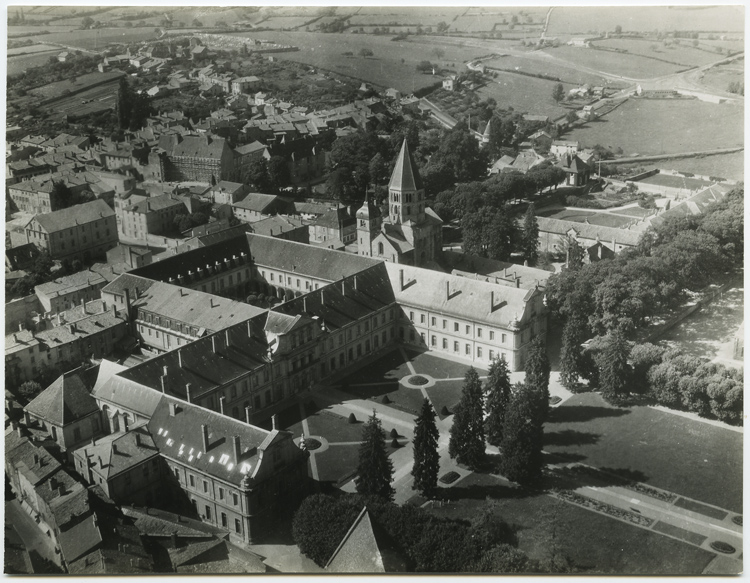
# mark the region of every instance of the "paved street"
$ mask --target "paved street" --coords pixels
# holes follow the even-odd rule
[[[5,503],[5,527],[14,529],[21,539],[30,554],[35,572],[39,572],[41,565],[40,558],[49,560],[54,562],[56,559],[53,542],[41,531],[33,519],[22,509],[19,501],[12,500]]]

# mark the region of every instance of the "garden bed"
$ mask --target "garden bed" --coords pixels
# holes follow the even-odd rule
[[[553,495],[563,500],[591,510],[606,514],[614,518],[629,522],[642,527],[648,527],[652,525],[654,521],[649,518],[633,512],[627,511],[606,503],[581,495],[569,490],[557,490],[552,492]]]

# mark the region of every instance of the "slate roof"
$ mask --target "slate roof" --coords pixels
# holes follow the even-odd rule
[[[168,194],[165,195],[147,198],[129,206],[124,209],[129,212],[133,212],[143,214],[151,212],[155,212],[177,206],[184,206],[185,202],[179,198],[175,198]]]
[[[92,470],[106,480],[110,479],[119,474],[133,467],[158,455],[154,441],[144,425],[130,428],[128,432],[110,434],[96,440],[95,444],[91,444],[76,450],[76,455],[88,456]]]
[[[86,383],[82,377],[82,371],[79,369],[62,374],[23,409],[28,413],[49,423],[60,426],[67,425],[92,413],[98,411],[95,400],[91,396]]]
[[[258,212],[263,212],[271,206],[271,205],[279,200],[279,196],[259,193],[250,193],[241,200],[232,204],[231,206],[246,210]]]
[[[35,488],[36,494],[48,504],[58,526],[65,525],[73,519],[86,515],[90,510],[88,498],[88,492],[84,486],[64,470],[60,469]],[[59,491],[62,486],[62,495]]]
[[[532,289],[538,285],[544,286],[551,273],[541,269],[464,254],[452,251],[444,251],[444,259],[452,268],[451,274],[515,287],[518,280],[518,286],[526,289]]]
[[[544,217],[537,217],[539,231],[549,233],[563,235],[567,234],[571,229],[575,230],[579,237],[595,240],[598,238],[602,241],[609,242],[613,240],[620,244],[633,246],[637,245],[642,233],[637,231],[633,231],[611,227],[568,221]]]
[[[313,223],[313,225],[327,228],[341,230],[347,226],[354,225],[356,222],[355,218],[350,215],[345,207],[338,207],[338,208],[330,210],[316,219]]]
[[[216,534],[224,534],[226,533],[203,522],[154,508],[143,508],[123,506],[122,511],[124,515],[134,520],[134,524],[141,534],[152,537],[169,537],[176,531],[179,538],[204,538],[211,537]]]
[[[256,473],[260,465],[258,450],[265,447],[281,433],[275,430],[270,432],[224,415],[165,395],[160,402],[147,425],[161,454],[204,473],[238,486],[246,475],[251,479]],[[203,451],[202,425],[206,425],[208,432],[208,451]],[[239,436],[241,457],[235,460],[234,447],[234,436]],[[172,416],[171,405],[175,411]]]
[[[145,277],[141,277],[132,273],[124,273],[102,288],[101,293],[108,293],[120,296],[124,296],[125,290],[128,290],[131,302],[135,300],[138,295],[146,292],[155,282],[151,279]]]
[[[207,136],[185,136],[182,141],[174,145],[170,153],[174,157],[188,157],[210,159],[220,159],[225,149],[229,149],[225,139]]]
[[[92,393],[94,397],[107,403],[114,403],[145,417],[151,416],[162,396],[162,393],[140,382],[122,376],[133,369],[127,369],[111,376],[107,380],[96,386]],[[159,381],[157,376],[149,379],[150,384],[157,384]]]
[[[246,155],[250,155],[256,153],[260,153],[267,149],[266,145],[256,140],[254,142],[235,148],[235,152],[242,156]]]
[[[61,532],[58,538],[63,556],[66,561],[73,561],[81,557],[86,554],[102,542],[102,536],[97,524],[95,515],[91,515],[68,530]]]
[[[49,282],[36,286],[35,291],[37,295],[43,295],[49,297],[53,297],[65,294],[73,293],[80,290],[106,283],[106,279],[101,275],[87,269],[70,275],[55,279]]]
[[[389,182],[389,189],[397,189],[403,191],[410,191],[419,190],[423,188],[422,182],[418,172],[414,166],[407,142],[405,138]]]
[[[106,204],[103,200],[99,199],[93,201],[72,206],[68,208],[44,214],[36,215],[34,218],[47,233],[52,233],[67,229],[76,227],[78,225],[92,222],[115,215],[115,211]]]
[[[344,252],[325,249],[295,242],[252,234],[246,236],[251,257],[256,265],[289,271],[328,281],[334,281],[353,274],[379,263],[377,260]]]
[[[667,210],[651,218],[651,225],[658,225],[667,218],[672,216],[679,217],[686,217],[705,213],[710,204],[723,200],[732,187],[727,185],[716,184],[707,188],[683,201]]]
[[[121,324],[126,321],[123,314],[115,316],[110,312],[103,312],[78,320],[73,324],[60,326],[39,332],[36,335],[37,340],[51,347],[53,347],[73,341],[81,337],[99,333],[105,330]],[[73,325],[73,331],[69,328]]]
[[[49,476],[53,474],[61,468],[61,464],[43,447],[37,447],[25,437],[16,447],[6,448],[5,456],[6,464],[9,464],[25,477],[33,485],[37,485]],[[18,440],[11,435],[6,435],[6,443],[18,443]]]
[[[589,171],[590,169],[588,165],[577,155],[572,156],[567,154],[562,157],[559,166],[567,172],[577,174]]]
[[[274,215],[248,225],[248,231],[259,235],[268,236],[277,236],[286,232],[301,228],[307,229],[307,225],[298,218],[279,215]]]

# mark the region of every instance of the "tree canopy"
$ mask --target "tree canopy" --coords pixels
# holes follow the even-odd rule
[[[413,439],[414,462],[412,472],[414,478],[413,489],[418,490],[423,496],[432,497],[436,491],[439,471],[439,463],[438,444],[439,434],[435,420],[435,412],[429,400],[425,397],[420,413],[415,422],[414,441]]]
[[[357,467],[356,489],[358,493],[377,496],[389,500],[393,499],[394,491],[391,485],[393,477],[393,464],[387,454],[385,436],[380,420],[374,412],[363,428],[362,441],[359,450],[359,459]]]
[[[482,385],[476,370],[472,366],[466,373],[460,401],[455,408],[453,422],[450,430],[449,455],[460,463],[465,464],[472,468],[476,468],[484,461],[485,445]]]

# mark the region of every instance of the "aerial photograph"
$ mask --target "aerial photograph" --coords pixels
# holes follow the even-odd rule
[[[743,572],[744,207],[744,5],[612,6],[423,5],[419,6],[143,6],[6,5],[6,77],[4,574],[37,576],[482,574],[550,576],[737,575]]]

